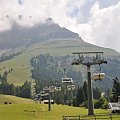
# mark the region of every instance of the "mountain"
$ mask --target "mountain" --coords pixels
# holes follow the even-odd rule
[[[20,48],[28,49],[32,49],[32,46],[37,46],[35,47],[39,48],[38,44],[43,47],[60,48],[70,48],[75,49],[81,51],[103,51],[109,56],[119,56],[119,53],[114,50],[110,49],[108,49],[90,44],[85,42],[81,39],[77,33],[72,32],[65,28],[60,27],[58,24],[54,23],[52,19],[50,18],[48,18],[44,23],[38,24],[32,27],[24,27],[19,25],[15,22],[13,22],[12,27],[11,29],[6,31],[0,32],[0,50],[5,50],[10,49],[14,50]],[[17,20],[20,21],[20,19]]]
[[[107,57],[116,57],[120,56],[120,54],[114,50],[109,48],[105,48],[93,45],[88,43],[81,39],[77,33],[74,33],[70,31],[65,28],[60,27],[57,23],[56,25],[49,17],[44,23],[35,25],[36,26],[30,27],[25,27],[21,26],[14,22],[11,29],[0,33],[0,49],[1,51],[10,50],[15,52],[16,50],[19,51],[23,51],[19,54],[15,54],[10,57],[3,62],[0,63],[0,74],[2,74],[6,71],[9,71],[12,67],[12,71],[8,76],[8,81],[9,83],[13,83],[17,85],[19,84],[23,84],[26,80],[30,81],[32,79],[31,76],[31,72],[32,66],[31,68],[30,62],[31,58],[38,55],[48,53],[53,56],[59,56],[72,55],[72,53],[78,51],[78,52],[95,51],[103,51]]]
[[[22,46],[29,47],[29,46],[39,42],[43,42],[44,40],[44,42],[50,39],[57,39],[55,38],[63,39],[68,38],[66,39],[70,38],[79,39],[79,35],[70,31],[65,28],[62,28],[57,24],[52,23],[50,19],[48,20],[43,24],[38,24],[33,27],[24,27],[20,26],[16,23],[13,23],[12,27],[11,29],[4,32],[1,32],[0,35],[0,49],[12,49],[17,48]]]

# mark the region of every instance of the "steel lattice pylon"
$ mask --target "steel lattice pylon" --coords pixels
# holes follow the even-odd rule
[[[74,52],[73,54],[77,55],[80,57],[75,61],[70,64],[73,65],[82,65],[80,64],[87,66],[87,70],[88,82],[88,115],[94,115],[93,99],[93,96],[91,82],[91,74],[90,67],[93,65],[107,64],[107,60],[106,62],[103,57],[103,52]]]

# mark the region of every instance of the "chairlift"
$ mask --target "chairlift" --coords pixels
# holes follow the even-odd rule
[[[61,87],[56,87],[56,90],[54,91],[61,91]]]
[[[64,77],[66,78],[62,78],[62,83],[73,83],[73,82],[72,78]]]
[[[44,87],[43,90],[45,93],[49,93],[49,87]]]
[[[56,86],[50,86],[49,88],[50,92],[54,92],[56,90]]]
[[[103,80],[105,77],[105,73],[93,73],[92,75],[92,79],[95,80]]]
[[[92,78],[94,80],[103,80],[105,77],[105,73],[100,73],[101,69],[101,65],[99,63],[99,72],[95,73],[93,73]]]
[[[68,85],[67,88],[69,90],[74,90],[75,89],[75,85]]]
[[[49,100],[47,99],[45,99],[40,102],[43,104],[49,104]],[[54,104],[54,100],[52,98],[50,101],[51,104]]]
[[[49,89],[56,89],[56,86],[50,86]]]
[[[65,77],[63,78],[62,79],[62,83],[73,83],[73,82],[72,78],[66,77],[66,75],[65,71],[67,70],[65,68],[64,70],[64,75]]]
[[[44,91],[40,91],[39,95],[40,93],[40,96],[47,96],[49,94],[47,92],[43,90]]]
[[[44,87],[43,90],[44,91],[48,91],[50,89],[48,87]]]
[[[43,94],[46,93],[44,90],[39,92],[41,93],[39,94]]]
[[[33,98],[34,101],[38,101],[40,97],[40,94],[35,94],[35,96]]]
[[[41,93],[40,95],[41,97],[44,96],[48,96],[48,93]]]

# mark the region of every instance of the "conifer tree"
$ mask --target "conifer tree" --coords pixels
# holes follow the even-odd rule
[[[88,88],[87,81],[84,81],[83,88],[84,96],[85,102],[88,98]]]
[[[99,87],[98,89],[97,87],[93,89],[93,97],[94,99],[98,99],[101,98],[101,93],[99,89]]]
[[[112,90],[113,96],[111,101],[116,102],[118,101],[118,96],[120,96],[120,83],[117,77],[114,79],[112,80],[114,81]]]

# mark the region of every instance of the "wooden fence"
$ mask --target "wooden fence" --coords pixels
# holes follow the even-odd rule
[[[63,116],[63,120],[104,120],[105,119],[112,120],[113,117],[112,114],[101,114],[97,115],[86,115],[72,116]]]

